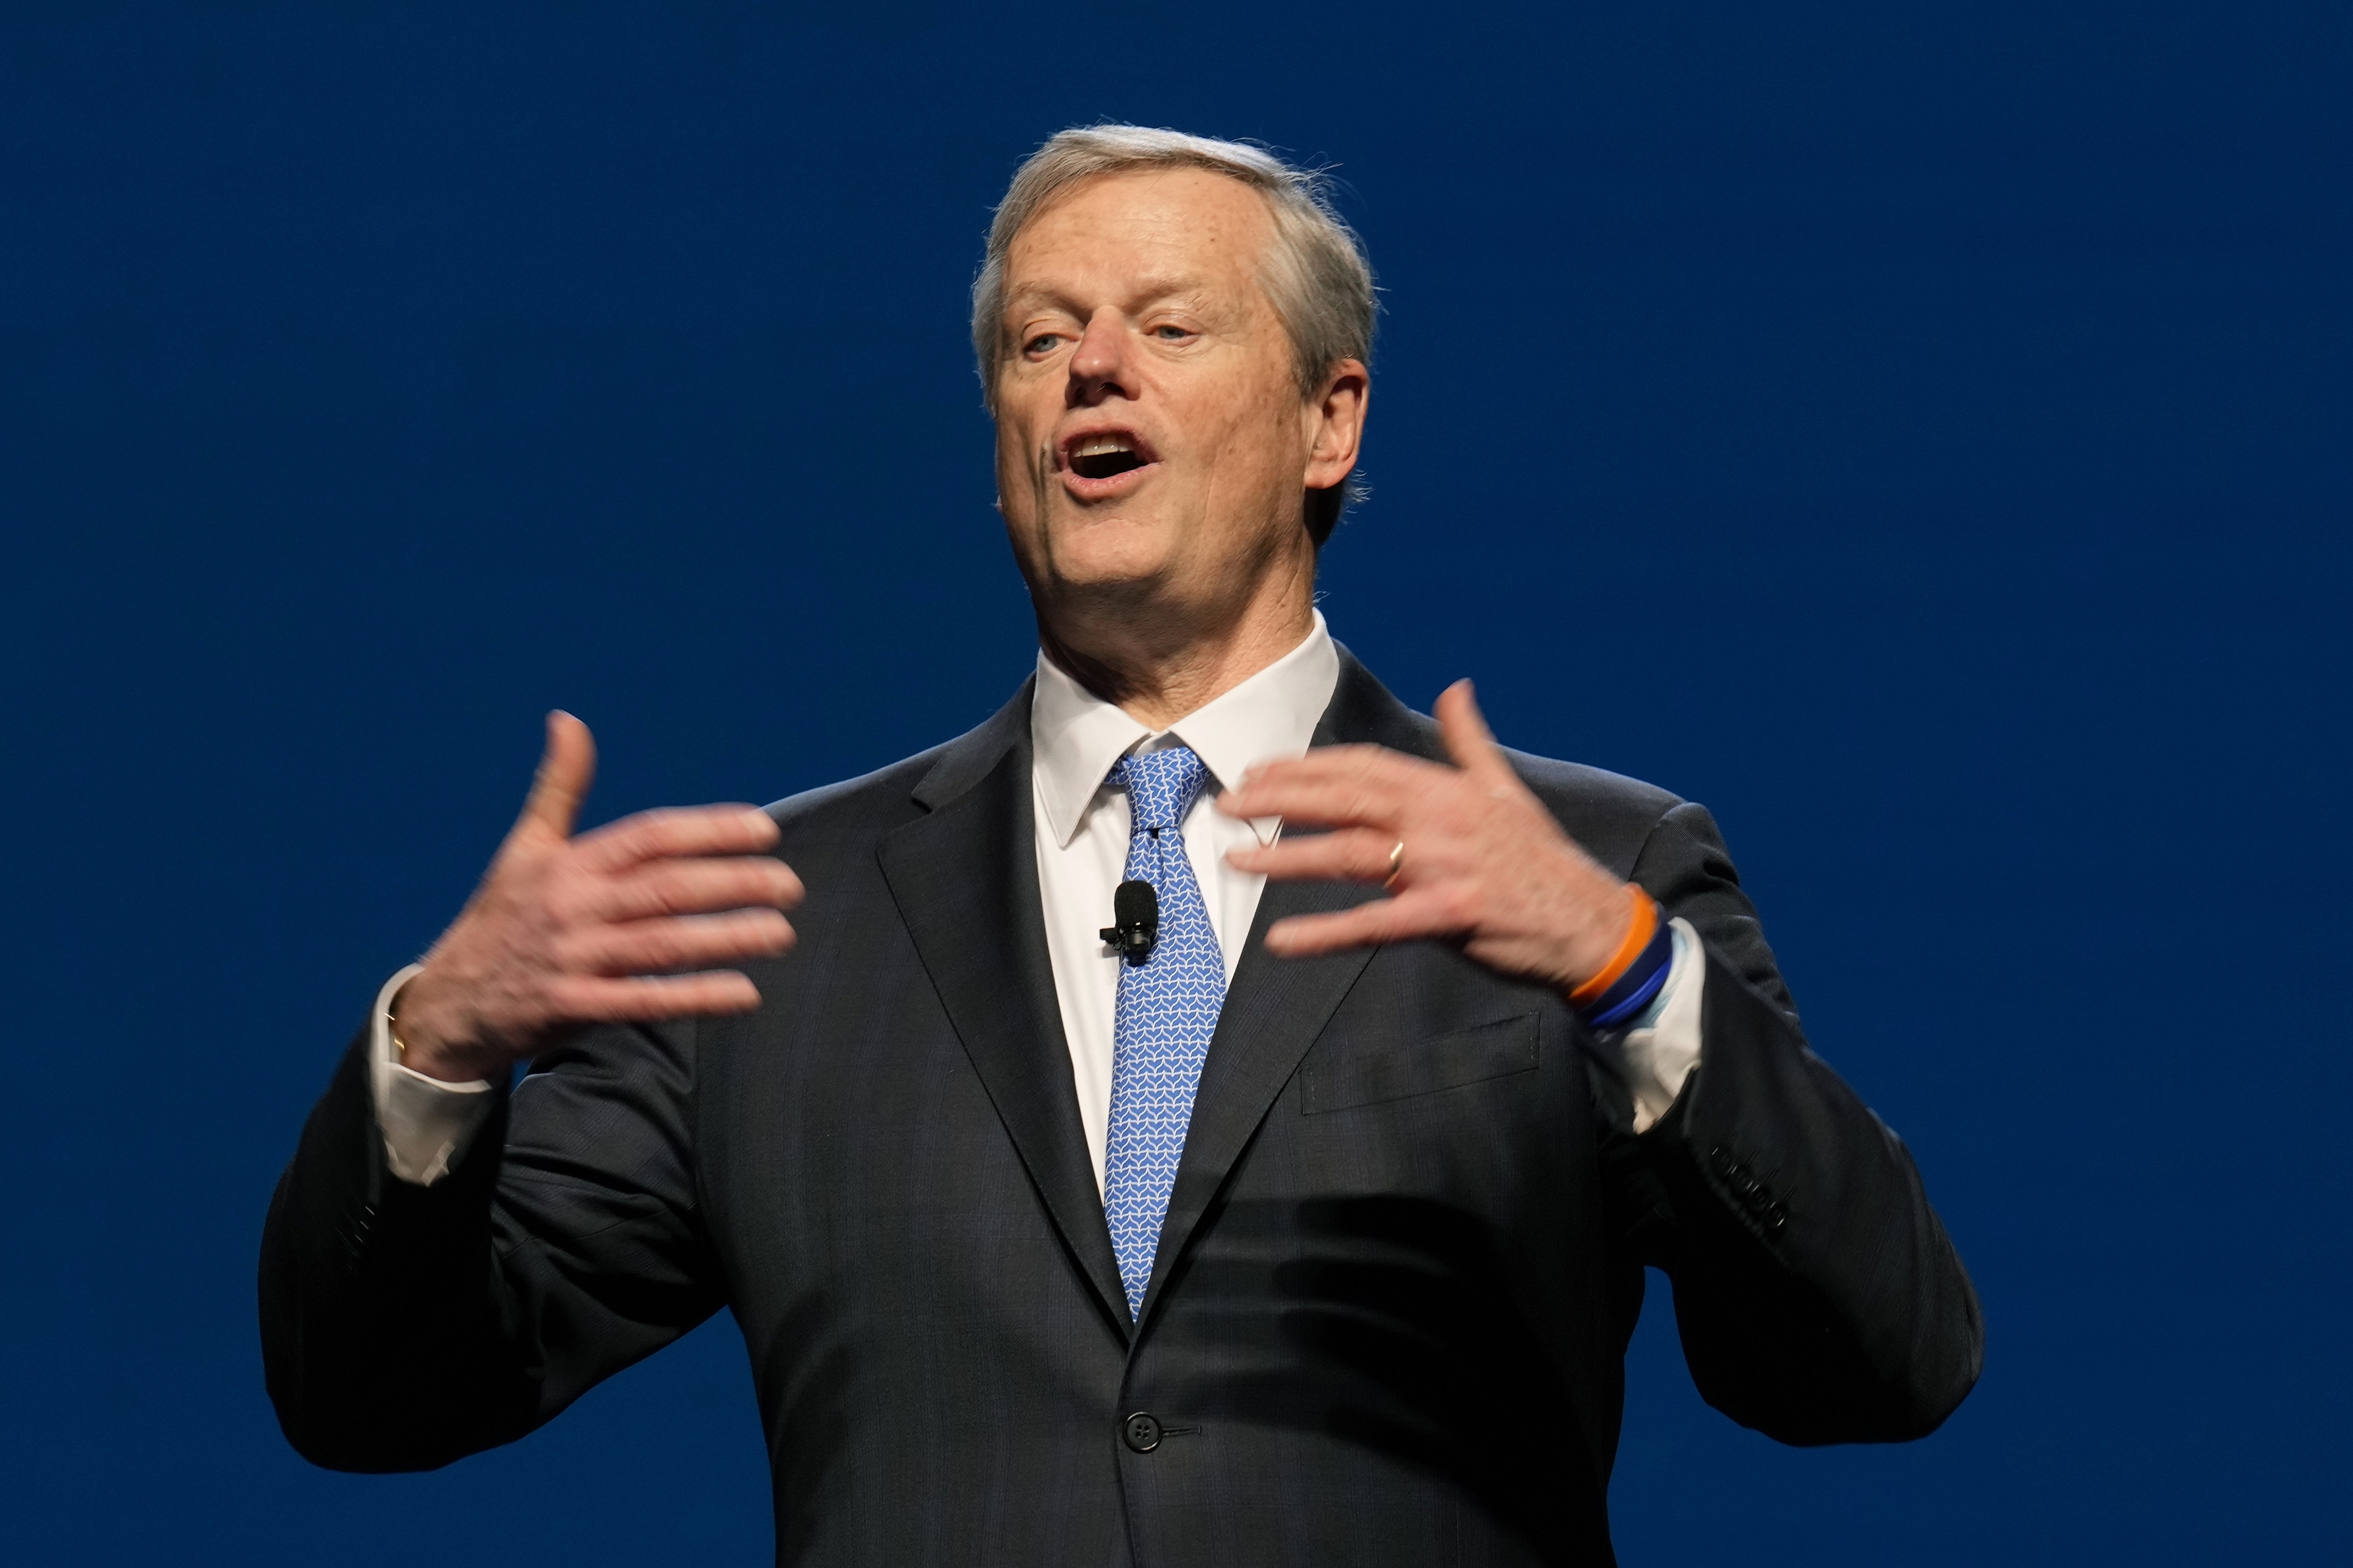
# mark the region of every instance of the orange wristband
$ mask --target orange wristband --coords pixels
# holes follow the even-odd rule
[[[1637,884],[1626,885],[1634,905],[1627,934],[1604,968],[1574,989],[1568,998],[1572,1005],[1580,1006],[1600,996],[1630,969],[1647,949],[1659,927],[1659,909],[1654,899]]]

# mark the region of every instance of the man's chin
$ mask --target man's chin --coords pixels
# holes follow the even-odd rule
[[[1079,514],[1057,520],[1050,545],[1051,567],[1055,581],[1071,590],[1107,593],[1145,591],[1166,579],[1176,563],[1172,530],[1156,519],[1125,511]]]

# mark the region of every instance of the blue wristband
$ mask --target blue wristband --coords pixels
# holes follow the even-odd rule
[[[1602,994],[1578,1011],[1588,1027],[1598,1030],[1615,1026],[1639,1015],[1655,997],[1672,971],[1673,952],[1672,923],[1662,918],[1648,945],[1627,971]]]

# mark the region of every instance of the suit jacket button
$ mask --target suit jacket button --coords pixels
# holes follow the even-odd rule
[[[1122,1436],[1124,1443],[1132,1450],[1139,1454],[1151,1452],[1159,1446],[1163,1436],[1163,1426],[1156,1417],[1146,1412],[1138,1412],[1128,1416],[1123,1425]]]

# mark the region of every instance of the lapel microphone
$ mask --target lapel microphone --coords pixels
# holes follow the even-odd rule
[[[1156,942],[1158,919],[1156,889],[1149,881],[1131,879],[1119,884],[1114,894],[1114,925],[1099,931],[1103,942],[1118,949],[1127,963],[1140,964],[1147,960]]]

